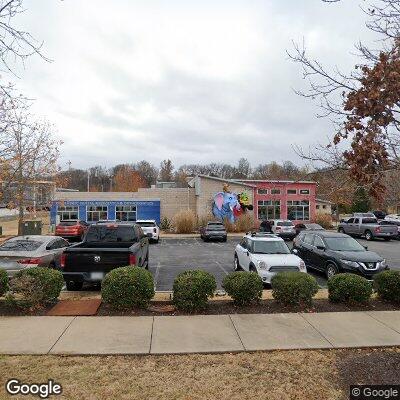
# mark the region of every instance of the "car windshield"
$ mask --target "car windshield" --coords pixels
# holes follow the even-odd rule
[[[135,233],[135,229],[130,225],[92,225],[89,230],[86,237],[86,242],[136,242],[137,238]]]
[[[38,249],[42,244],[42,242],[30,240],[11,240],[13,241],[8,241],[4,243],[0,246],[0,251],[34,251]]]
[[[144,227],[154,227],[157,225],[153,222],[136,222],[139,226]]]
[[[293,226],[293,222],[289,221],[284,221],[280,222],[277,222],[277,226]]]
[[[365,248],[361,245],[354,239],[349,237],[328,237],[324,238],[326,244],[329,249],[335,251],[365,251]]]
[[[216,231],[220,231],[225,230],[225,228],[223,224],[211,224],[207,225],[207,230]]]
[[[307,229],[312,230],[324,230],[324,228],[318,224],[308,224],[306,225]]]
[[[61,221],[59,225],[62,226],[74,226],[78,224],[78,221]]]
[[[282,241],[254,241],[254,253],[257,254],[290,254],[290,251],[287,245]]]

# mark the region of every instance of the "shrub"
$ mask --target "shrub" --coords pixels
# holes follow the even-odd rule
[[[209,214],[210,215],[203,215],[197,218],[197,222],[196,227],[197,230],[200,230],[200,228],[205,227],[209,221],[215,221],[217,220],[214,216]]]
[[[212,297],[216,288],[216,282],[214,276],[202,270],[188,270],[178,275],[175,280],[173,286],[173,302],[178,309],[191,312],[194,311],[199,311],[207,307],[208,297]]]
[[[192,210],[183,210],[179,212],[174,216],[174,223],[176,230],[177,233],[191,233],[195,230],[196,224],[196,217]]]
[[[10,281],[9,288],[8,300],[14,302],[23,307],[33,308],[45,305],[57,299],[64,284],[63,276],[61,272],[50,268],[35,267],[18,271]]]
[[[6,272],[4,269],[0,269],[0,297],[4,295],[8,290],[8,277]]]
[[[328,281],[329,300],[333,302],[350,303],[364,303],[368,301],[372,294],[372,286],[368,280],[361,276],[350,273],[342,273],[332,277]]]
[[[374,287],[377,292],[378,296],[382,299],[387,301],[400,303],[400,271],[392,271],[386,270],[388,271],[383,271],[377,274],[374,278]]]
[[[253,212],[249,211],[239,216],[236,221],[236,228],[237,232],[247,232],[256,229],[256,225],[254,216]]]
[[[332,216],[328,214],[317,214],[315,218],[315,223],[319,224],[320,225],[325,229],[329,229],[332,228]]]
[[[170,231],[172,228],[172,221],[166,217],[163,217],[160,222],[160,229],[164,231]]]
[[[262,281],[260,277],[257,273],[253,272],[247,272],[242,271],[238,272],[234,272],[228,275],[224,278],[222,286],[225,290],[229,296],[231,296],[235,304],[239,306],[247,305],[255,301],[257,302],[262,298],[263,285]]]
[[[298,272],[282,272],[274,276],[271,281],[272,289],[272,294],[275,300],[285,305],[311,305],[312,297],[318,292],[318,285],[315,278],[309,274]]]
[[[107,274],[103,280],[101,290],[102,297],[103,301],[110,304],[113,308],[120,309],[127,309],[137,307],[146,308],[151,300],[155,295],[153,278],[150,272],[142,268],[134,266],[127,266],[114,269]]]

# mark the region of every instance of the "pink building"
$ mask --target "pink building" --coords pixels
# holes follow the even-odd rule
[[[256,218],[260,220],[265,219],[289,219],[295,222],[300,221],[309,221],[315,219],[316,201],[316,182],[308,181],[252,180],[243,180],[243,182],[254,186],[253,193],[254,213]]]

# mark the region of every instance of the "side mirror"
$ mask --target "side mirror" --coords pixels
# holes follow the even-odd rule
[[[292,249],[292,253],[296,255],[298,255],[298,253],[299,253],[297,249]]]
[[[325,251],[325,247],[323,246],[317,246],[317,249],[323,251]]]
[[[368,250],[368,246],[366,245],[364,246],[365,250]]]

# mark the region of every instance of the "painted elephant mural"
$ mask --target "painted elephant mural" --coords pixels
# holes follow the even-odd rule
[[[227,220],[233,224],[237,218],[247,210],[251,210],[254,208],[250,202],[248,194],[244,192],[238,194],[231,192],[228,185],[224,185],[222,192],[217,193],[214,197],[214,201],[212,210],[214,216],[218,219],[223,220]]]

